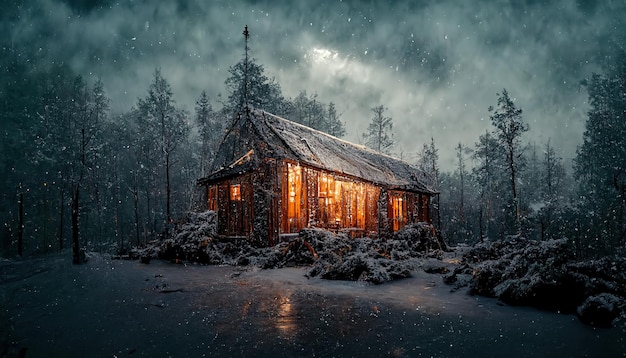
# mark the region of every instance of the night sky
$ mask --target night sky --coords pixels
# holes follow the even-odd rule
[[[543,146],[549,138],[564,159],[571,159],[582,139],[588,106],[587,93],[580,81],[592,74],[605,72],[605,65],[626,42],[626,4],[625,0],[487,1],[286,1],[86,1],[34,0],[18,7],[5,2],[0,29],[12,44],[25,44],[51,62],[63,61],[91,81],[101,76],[111,101],[112,115],[127,111],[146,95],[156,66],[172,86],[177,103],[191,112],[201,91],[206,89],[218,109],[221,97],[226,97],[224,82],[228,75],[228,69],[243,57],[243,26],[249,25],[251,54],[281,86],[284,96],[294,98],[302,90],[317,94],[322,103],[334,102],[346,123],[348,140],[358,142],[372,116],[370,108],[383,104],[394,121],[394,133],[399,142],[395,152],[411,162],[432,135],[440,151],[440,165],[448,171],[454,168],[454,148],[459,141],[471,147],[490,126],[488,107],[497,103],[497,93],[506,88],[531,128],[524,140]]]

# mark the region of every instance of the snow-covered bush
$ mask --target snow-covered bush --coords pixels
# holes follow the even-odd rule
[[[246,239],[226,239],[220,240],[216,234],[216,214],[210,211],[199,213],[188,213],[183,222],[173,232],[171,238],[153,243],[146,248],[141,249],[137,257],[157,257],[162,259],[191,261],[209,264],[252,265],[267,269],[289,266],[300,266],[311,265],[308,275],[326,279],[349,280],[358,280],[376,283],[381,283],[395,279],[409,276],[416,266],[414,261],[417,257],[429,255],[429,252],[439,252],[445,248],[436,236],[432,226],[425,224],[410,225],[399,231],[389,240],[380,240],[369,238],[351,238],[343,233],[335,233],[319,228],[305,228],[295,237],[271,247],[259,248],[253,245]]]
[[[565,275],[564,264],[573,258],[573,253],[566,239],[543,241],[517,239],[477,245],[476,250],[472,249],[463,257],[469,262],[474,262],[481,257],[490,258],[473,266],[473,277],[470,287],[472,293],[497,297],[508,303],[530,305],[569,311],[574,309],[582,298],[579,293],[580,289],[576,281]]]
[[[275,246],[262,250],[262,256],[257,258],[257,265],[263,268],[274,268],[311,265],[317,257],[317,254],[312,245],[301,237],[297,237],[291,241],[286,242],[282,242]]]
[[[423,253],[430,250],[446,250],[448,249],[446,245],[437,235],[433,226],[426,223],[419,222],[407,225],[392,234],[392,239],[407,244],[409,244],[413,253]]]
[[[626,295],[626,258],[617,256],[605,257],[595,260],[588,260],[580,262],[568,263],[567,268],[568,272],[584,283],[585,287],[585,293],[588,295],[594,295],[601,292],[605,292],[620,295]]]
[[[593,324],[604,325],[618,317],[626,315],[626,259],[619,257],[606,257],[599,260],[576,261],[573,248],[566,239],[542,241],[519,239],[479,243],[464,254],[461,265],[451,273],[444,277],[444,282],[458,285],[457,276],[471,274],[470,293],[497,297],[510,304],[529,305],[566,312],[577,312],[583,321]]]
[[[222,242],[217,239],[216,230],[217,226],[215,212],[209,211],[203,212],[191,212],[187,213],[182,224],[178,225],[172,233],[171,238],[160,241],[154,244],[151,252],[157,254],[159,258],[169,260],[181,260],[212,264],[242,264],[247,265],[249,262],[248,256],[252,256],[256,253],[256,249],[250,247],[246,240],[230,240],[227,242]]]
[[[377,240],[369,238],[359,238],[353,239],[341,234],[336,235],[319,229],[306,229],[301,232],[305,240],[310,240],[318,252],[319,257],[308,272],[308,276],[318,276],[325,279],[342,280],[356,280],[377,283],[381,283],[400,278],[409,277],[416,266],[414,259],[424,255],[431,249],[440,249],[441,247],[431,227],[424,225],[417,224],[400,231],[389,240]]]
[[[579,306],[576,312],[580,319],[584,322],[595,326],[610,327],[613,321],[620,316],[620,312],[624,312],[624,301],[615,295],[607,293],[602,293],[598,295],[588,297],[581,306]]]

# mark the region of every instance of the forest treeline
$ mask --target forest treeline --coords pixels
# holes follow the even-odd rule
[[[545,143],[528,142],[524,135],[529,127],[521,109],[514,103],[506,90],[498,94],[496,106],[488,108],[492,125],[475,143],[458,143],[456,147],[456,170],[439,174],[436,165],[426,168],[434,179],[430,182],[440,190],[441,232],[450,242],[473,244],[486,238],[495,239],[516,236],[539,240],[568,237],[580,258],[601,256],[623,252],[626,247],[626,57],[622,54],[615,63],[608,64],[604,74],[594,74],[580,82],[588,92],[590,109],[582,138],[571,138],[581,143],[577,149],[572,168],[568,168],[548,139]],[[432,145],[421,161],[436,163],[437,149]]]
[[[261,108],[339,137],[346,133],[335,103],[325,103],[303,90],[295,99],[285,98],[278,83],[265,75],[264,68],[252,59],[247,61],[248,76],[244,76],[244,59],[231,67],[225,85],[228,95],[224,103],[214,103],[204,90],[198,96],[192,113],[177,105],[174,92],[159,68],[155,69],[151,83],[146,83],[146,93],[125,113],[112,115],[102,79],[90,84],[66,65],[31,61],[27,56],[4,46],[0,66],[0,124],[2,139],[0,155],[0,170],[3,174],[0,202],[2,209],[2,252],[6,255],[46,252],[72,246],[76,263],[80,260],[78,248],[87,246],[91,249],[125,251],[132,245],[140,245],[159,236],[167,236],[171,228],[184,213],[202,206],[202,197],[195,181],[208,172],[212,158],[231,120],[237,116],[244,101],[257,108]]]
[[[66,65],[27,60],[28,56],[5,46],[0,61],[0,119],[1,133],[0,170],[4,173],[0,203],[3,208],[2,251],[4,255],[29,254],[73,247],[74,261],[79,261],[78,247],[123,252],[133,245],[140,245],[159,236],[166,236],[184,212],[202,207],[202,196],[195,184],[198,178],[208,173],[212,158],[231,120],[237,116],[243,102],[339,137],[346,133],[336,105],[319,101],[316,94],[303,90],[296,98],[285,98],[278,83],[266,75],[263,66],[245,59],[230,67],[229,76],[224,84],[227,95],[222,102],[215,102],[204,92],[198,93],[195,108],[190,112],[178,106],[169,83],[158,68],[154,70],[152,81],[133,107],[121,114],[112,114],[103,79],[90,83]],[[457,143],[456,148],[457,167],[451,172],[441,172],[438,165],[438,149],[434,140],[424,144],[416,162],[427,182],[441,193],[436,201],[436,223],[447,242],[472,244],[485,239],[502,239],[513,235],[538,240],[569,237],[582,257],[614,253],[625,245],[626,191],[626,62],[623,55],[618,62],[608,66],[604,74],[595,74],[583,82],[589,94],[590,108],[585,131],[576,155],[573,171],[567,168],[551,143],[529,143],[525,136],[528,126],[522,112],[505,89],[496,95],[495,106],[487,108],[493,126],[473,143]],[[365,144],[380,151],[392,154],[395,147],[393,122],[384,105],[372,103],[370,123],[362,135]]]

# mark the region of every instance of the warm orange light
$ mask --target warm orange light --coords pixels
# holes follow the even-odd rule
[[[302,228],[303,222],[301,207],[302,194],[302,168],[298,165],[288,163],[287,194],[288,205],[287,210],[289,226],[288,232],[296,232]]]
[[[230,197],[231,201],[241,201],[241,193],[240,184],[234,184],[236,185],[231,185],[230,190]]]

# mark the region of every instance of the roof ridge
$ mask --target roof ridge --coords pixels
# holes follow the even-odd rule
[[[255,109],[255,111],[260,111],[263,113],[294,125],[294,126],[299,127],[324,136],[334,140],[341,143],[352,146],[356,149],[361,150],[368,151],[374,154],[386,157],[393,160],[401,162],[413,167],[413,165],[408,162],[396,157],[373,149],[364,145],[355,143],[332,135],[328,133],[322,131],[291,120],[285,118],[268,112],[264,110],[259,110]]]

